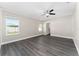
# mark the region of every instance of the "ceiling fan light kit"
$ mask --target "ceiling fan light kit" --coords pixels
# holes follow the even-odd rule
[[[46,14],[46,17],[49,17],[49,14]]]
[[[49,17],[51,15],[55,15],[55,13],[51,13],[55,10],[52,9],[51,10],[47,10],[46,13],[42,13],[47,17]]]

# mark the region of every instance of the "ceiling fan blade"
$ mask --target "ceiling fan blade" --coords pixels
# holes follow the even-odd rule
[[[48,12],[51,12],[55,10],[52,9]]]
[[[55,15],[55,13],[48,13],[51,15]]]
[[[43,17],[45,14],[42,14]]]

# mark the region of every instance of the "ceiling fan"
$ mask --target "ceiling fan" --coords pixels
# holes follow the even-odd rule
[[[54,15],[56,14],[52,12],[55,10],[52,9],[50,10],[48,10],[42,14],[45,15],[47,17],[51,16],[49,15]]]

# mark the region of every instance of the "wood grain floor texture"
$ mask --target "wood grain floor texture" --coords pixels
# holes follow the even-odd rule
[[[69,39],[57,37],[52,37],[48,35],[46,36],[40,36],[28,39],[20,41],[15,42],[1,46],[1,56],[78,56],[78,54],[72,39]]]

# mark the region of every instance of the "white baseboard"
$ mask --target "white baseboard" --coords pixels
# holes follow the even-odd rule
[[[41,35],[43,34],[39,34],[39,35],[30,36],[28,37],[20,38],[16,40],[9,41],[5,42],[2,42],[1,45],[2,45],[14,42],[27,39],[29,38],[36,37]]]
[[[78,53],[79,56],[79,40],[74,38],[73,40]]]
[[[51,36],[61,37],[65,38],[74,39],[74,37],[63,36],[59,35],[51,34]]]

